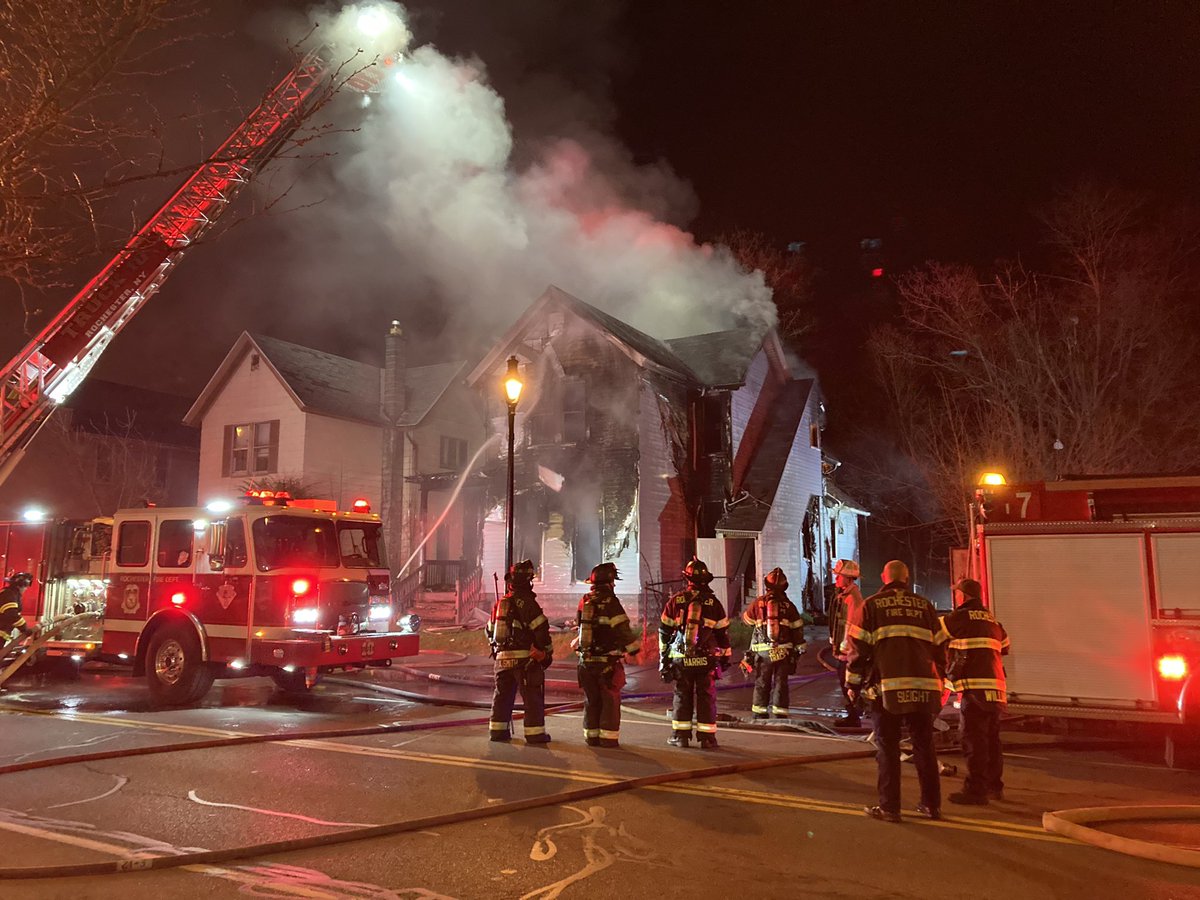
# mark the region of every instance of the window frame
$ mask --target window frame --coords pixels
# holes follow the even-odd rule
[[[275,473],[278,468],[278,456],[280,440],[280,419],[231,423],[224,426],[222,466],[222,477],[262,476]],[[239,431],[245,429],[246,443],[239,445]],[[237,456],[244,453],[244,462],[238,463]],[[260,441],[264,430],[266,443]]]
[[[164,518],[158,521],[156,541],[156,569],[186,570],[191,568],[195,559],[195,531],[192,519]],[[187,551],[187,561],[183,563],[162,561],[164,530],[170,525],[173,532],[178,525],[180,533],[186,533],[188,537]],[[178,549],[174,554],[178,558]]]
[[[116,538],[113,542],[113,562],[115,566],[123,568],[146,568],[150,562],[150,550],[151,540],[154,534],[153,522],[149,519],[122,520],[118,524]],[[125,548],[123,541],[126,528],[133,525],[145,526],[145,534],[142,547],[143,558],[141,562],[123,562],[123,552]]]

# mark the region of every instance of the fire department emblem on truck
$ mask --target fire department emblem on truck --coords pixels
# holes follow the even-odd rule
[[[137,613],[140,607],[140,592],[137,584],[132,583],[125,586],[122,607],[122,611],[127,614],[133,614]]]
[[[232,584],[228,583],[224,583],[217,588],[216,595],[218,600],[223,609],[228,609],[236,597],[236,590]]]

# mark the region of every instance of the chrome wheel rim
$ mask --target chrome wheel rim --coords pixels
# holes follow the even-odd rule
[[[154,669],[156,677],[162,683],[172,685],[176,684],[182,676],[186,660],[184,650],[181,644],[176,639],[168,639],[159,646],[156,652],[154,663]]]

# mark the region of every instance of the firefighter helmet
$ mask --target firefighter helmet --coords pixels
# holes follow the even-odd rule
[[[614,563],[609,562],[600,564],[594,567],[587,579],[587,583],[592,584],[613,584],[615,580],[619,580],[619,573]]]
[[[853,560],[838,559],[832,571],[834,575],[841,575],[853,579],[859,579],[861,572],[858,563]]]
[[[689,582],[697,584],[707,584],[711,582],[714,577],[704,562],[693,556],[692,560],[688,562],[682,573],[685,579]]]
[[[781,568],[776,567],[764,577],[764,585],[769,590],[773,589],[781,591],[785,591],[788,587],[789,583],[786,575]]]
[[[27,572],[17,572],[9,577],[9,584],[22,590],[29,587],[33,582],[33,576]]]
[[[526,584],[531,583],[536,573],[535,565],[529,559],[513,564],[509,570],[506,580],[515,583],[519,582]]]

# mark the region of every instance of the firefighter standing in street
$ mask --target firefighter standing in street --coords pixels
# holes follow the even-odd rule
[[[1003,800],[1003,762],[999,726],[1000,714],[1007,701],[1005,673],[1001,657],[1009,651],[1009,639],[1003,627],[983,605],[980,583],[973,579],[961,579],[954,587],[957,608],[942,619],[943,634],[950,652],[947,678],[951,692],[961,692],[962,743],[968,771],[963,790],[948,796],[952,803],[968,805],[985,805],[992,799]]]
[[[507,592],[496,602],[486,630],[495,660],[495,688],[489,725],[491,741],[509,742],[513,708],[518,688],[524,705],[523,733],[527,744],[544,744],[551,740],[545,729],[544,706],[545,671],[552,663],[552,646],[548,623],[532,589],[535,568],[529,559],[512,566],[506,578]]]
[[[34,582],[30,573],[20,572],[11,576],[7,587],[0,591],[0,647],[8,642],[14,630],[18,631],[25,636],[34,636],[36,629],[28,625],[22,613],[21,602],[23,592]]]
[[[688,586],[668,601],[662,613],[659,632],[660,671],[664,681],[675,681],[672,715],[672,736],[667,742],[673,746],[688,747],[692,734],[692,718],[695,711],[700,749],[716,749],[716,695],[715,684],[718,668],[725,670],[731,663],[731,650],[728,632],[729,622],[722,604],[709,587],[713,576],[704,563],[694,556],[682,572]]]
[[[764,577],[765,593],[759,596],[742,614],[742,620],[753,628],[749,648],[742,666],[755,673],[752,713],[754,719],[766,719],[772,716],[788,719],[790,700],[788,677],[795,673],[799,658],[804,650],[804,618],[786,594],[788,580],[782,569],[776,567]]]
[[[864,599],[857,583],[860,573],[860,566],[854,560],[838,559],[833,570],[836,588],[829,612],[830,626],[830,640],[833,655],[837,663],[838,678],[844,699],[845,715],[837,719],[837,724],[849,727],[859,727],[860,722],[859,702],[849,700],[846,683],[847,659],[850,647],[847,635],[847,628],[850,624],[859,625],[861,621]]]
[[[571,645],[579,654],[578,683],[585,693],[584,732],[587,745],[611,748],[619,747],[621,688],[625,685],[624,658],[640,651],[640,642],[632,632],[628,617],[614,591],[614,582],[620,578],[614,563],[603,563],[593,568],[588,581],[593,587],[581,600],[577,614],[577,635]]]
[[[908,589],[909,567],[896,559],[884,565],[882,590],[866,600],[860,625],[849,625],[850,649],[847,682],[851,700],[861,693],[872,698],[877,751],[879,804],[863,810],[871,817],[890,822],[900,822],[900,741],[902,724],[908,726],[922,796],[916,812],[930,819],[941,819],[941,791],[937,758],[933,744],[933,723],[942,706],[946,637],[931,602]]]

